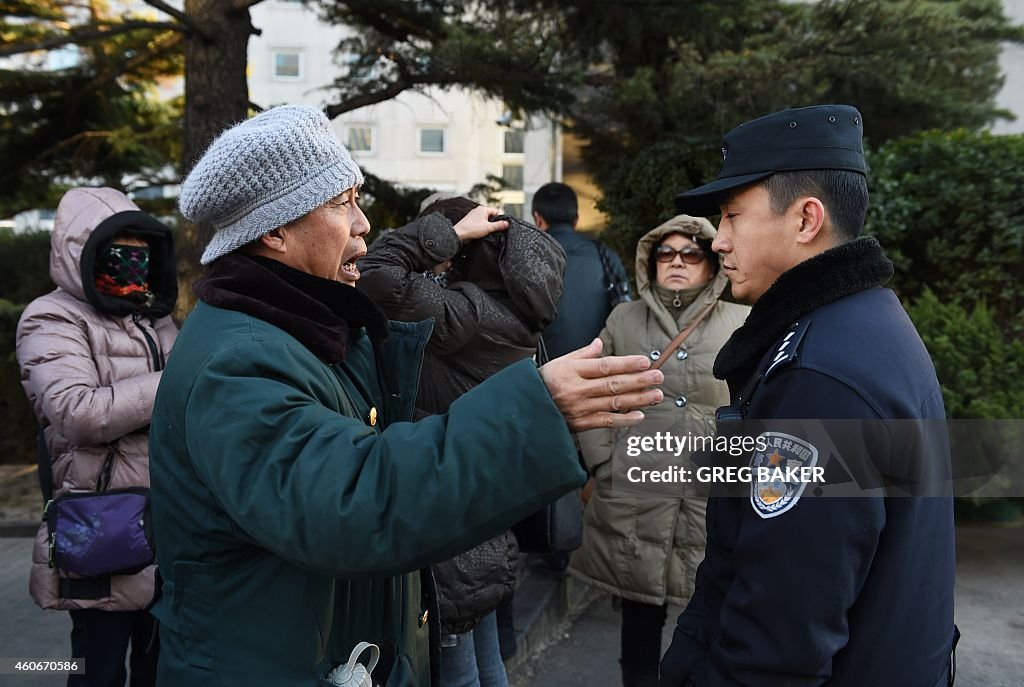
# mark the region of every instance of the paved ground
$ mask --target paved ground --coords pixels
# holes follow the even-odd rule
[[[28,538],[0,539],[0,658],[34,658],[65,659],[70,658],[70,618],[65,612],[46,612],[37,607],[28,595],[28,570],[31,558],[32,540]],[[56,686],[66,684],[66,677],[39,677],[25,678],[0,675],[0,687],[13,687]]]
[[[0,465],[0,524],[4,523],[38,521],[41,515],[42,500],[35,465]]]
[[[1021,687],[1024,683],[1024,533],[1024,527],[1006,529],[960,527],[958,531],[958,568],[956,621],[963,634],[959,647],[957,687]],[[621,684],[618,662],[618,637],[619,617],[606,597],[592,604],[563,634],[561,641],[549,647],[512,675],[512,687],[590,687],[595,685],[613,687]],[[663,648],[669,646],[670,624],[664,635]],[[679,609],[670,609],[669,618],[673,620]]]
[[[958,687],[1021,687],[1024,683],[1024,560],[1024,528],[964,528],[958,528],[957,622],[964,634],[958,653],[959,665]],[[600,598],[561,633],[563,638],[520,667],[512,677],[513,687],[614,687],[619,684],[618,653],[618,615],[607,598]],[[30,538],[0,539],[0,658],[69,658],[69,621],[65,613],[40,611],[27,596],[27,581],[31,542]],[[64,684],[64,678],[42,677],[29,679],[0,676],[1,687],[29,687]],[[671,623],[666,627],[665,647],[671,631]],[[679,609],[670,609],[672,619]]]
[[[619,639],[620,616],[609,597],[603,595],[570,625],[565,627],[560,640],[514,671],[510,675],[510,687],[616,687],[621,684],[619,657]],[[682,608],[670,607],[662,641],[662,652],[670,643],[675,620]]]

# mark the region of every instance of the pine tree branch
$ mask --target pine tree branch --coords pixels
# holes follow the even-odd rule
[[[113,131],[82,131],[64,140],[60,141],[54,145],[38,154],[35,159],[40,161],[44,160],[53,155],[70,146],[76,145],[90,139],[111,137],[114,133]]]
[[[189,27],[190,30],[208,40],[213,39],[211,35],[189,15],[183,11],[176,8],[161,0],[142,0],[147,4],[173,17],[183,24]]]
[[[405,60],[392,56],[392,60],[398,73],[396,79],[383,88],[367,93],[360,93],[349,97],[337,104],[327,106],[323,109],[330,120],[341,114],[370,105],[376,104],[393,98],[408,89],[424,85],[449,85],[463,83],[465,81],[451,75],[436,73],[415,74],[411,73]]]
[[[179,32],[170,36],[167,40],[158,43],[148,50],[137,54],[125,62],[119,65],[117,69],[111,70],[92,79],[80,90],[84,91],[97,90],[119,76],[128,73],[152,59],[165,53],[182,43],[185,36]]]
[[[390,100],[415,84],[405,79],[400,78],[386,87],[370,93],[363,93],[348,98],[336,104],[327,106],[324,110],[328,118],[332,119],[341,114],[370,105]]]
[[[338,115],[364,107],[386,101],[395,97],[406,90],[420,86],[447,86],[466,83],[456,77],[440,76],[430,77],[400,78],[391,83],[387,87],[368,93],[363,93],[352,96],[332,105],[326,106],[324,110],[328,117],[332,119]]]
[[[170,30],[188,33],[190,28],[180,23],[167,23],[140,21],[129,21],[85,30],[73,30],[66,35],[30,43],[13,44],[0,47],[0,57],[3,57],[42,50],[48,50],[70,44],[83,43],[106,38],[111,36],[138,30]]]

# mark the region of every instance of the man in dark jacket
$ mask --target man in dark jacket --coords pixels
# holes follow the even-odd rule
[[[563,248],[566,256],[562,295],[558,303],[556,318],[544,329],[542,336],[547,356],[554,358],[576,349],[600,334],[611,311],[618,303],[630,300],[630,281],[618,255],[605,245],[584,236],[575,230],[578,219],[578,201],[575,192],[565,183],[551,182],[540,187],[532,198],[532,214],[535,225],[555,238]],[[569,552],[557,552],[539,557],[533,564],[539,571],[562,575],[568,566]],[[503,616],[509,615],[506,608]]]
[[[673,642],[662,662],[661,685],[854,686],[944,687],[949,681],[950,654],[953,648],[954,530],[949,484],[950,455],[944,430],[921,438],[920,428],[945,419],[942,397],[928,353],[893,292],[881,286],[892,276],[892,266],[875,239],[860,237],[868,201],[860,114],[853,107],[837,105],[781,111],[732,130],[723,140],[724,163],[714,182],[678,196],[679,210],[694,215],[723,215],[713,248],[720,253],[736,299],[754,304],[748,319],[720,351],[713,374],[729,383],[731,405],[719,410],[719,433],[726,433],[728,418],[748,432],[757,423],[759,448],[745,458],[751,468],[820,467],[833,478],[823,484],[810,478],[752,478],[740,497],[717,496],[708,501],[706,558],[697,572],[697,592],[678,622]],[[860,486],[837,498],[827,496],[843,480]]]
[[[560,243],[566,254],[566,264],[563,289],[555,320],[544,329],[543,336],[548,355],[554,358],[585,345],[600,333],[612,308],[620,302],[629,299],[629,278],[618,255],[606,246],[590,239],[575,230],[578,219],[578,203],[576,193],[565,183],[552,182],[539,187],[532,200],[532,216],[537,227],[546,231]]]

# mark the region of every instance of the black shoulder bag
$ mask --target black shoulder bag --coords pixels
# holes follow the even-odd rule
[[[607,293],[610,309],[614,309],[618,304],[632,300],[630,294],[628,282],[618,278],[612,265],[611,259],[608,252],[608,248],[602,241],[596,241],[596,245],[607,284]]]

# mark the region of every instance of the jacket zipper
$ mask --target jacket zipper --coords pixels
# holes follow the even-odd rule
[[[154,371],[162,371],[164,367],[164,360],[157,347],[156,343],[145,328],[140,321],[141,318],[139,312],[134,312],[131,317],[134,324],[137,326],[144,336],[150,351],[154,367]]]

